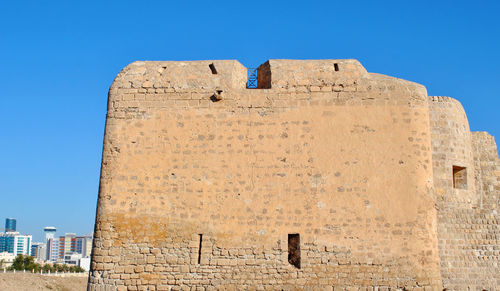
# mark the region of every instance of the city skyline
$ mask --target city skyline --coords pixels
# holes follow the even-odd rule
[[[93,233],[78,235],[75,233],[67,233],[57,236],[57,228],[52,226],[43,227],[44,236],[42,240],[38,241],[34,241],[31,234],[22,233],[16,229],[17,218],[5,218],[5,226],[0,233],[0,261],[2,264],[1,268],[9,267],[19,255],[26,256],[31,256],[38,263],[61,263],[65,264],[76,265],[88,271],[90,267],[90,258],[92,250],[93,237]]]
[[[2,228],[0,232],[4,233],[9,232],[17,232],[23,235],[28,235],[33,237],[32,242],[35,243],[40,242],[44,243],[47,239],[47,233],[50,233],[52,238],[56,238],[68,234],[77,234],[73,231],[69,231],[61,232],[63,231],[58,231],[57,227],[51,225],[45,226],[40,230],[40,234],[26,232],[21,229],[16,228],[12,230],[7,228],[7,225],[13,221],[15,227],[18,221],[18,219],[14,217],[6,217],[5,220],[5,228]],[[86,233],[81,233],[82,236],[93,235],[93,230]]]

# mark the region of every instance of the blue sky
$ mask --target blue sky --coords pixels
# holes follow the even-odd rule
[[[468,115],[471,129],[488,131],[496,137],[500,137],[500,42],[499,1],[228,1],[0,1],[0,218],[3,224],[4,217],[17,217],[19,231],[33,234],[36,240],[41,239],[42,227],[49,225],[57,226],[59,236],[66,232],[87,233],[93,230],[101,157],[108,89],[119,70],[134,60],[174,60],[237,59],[248,67],[255,67],[268,59],[325,59],[356,58],[371,72],[381,73],[417,82],[426,86],[430,95],[443,95],[455,97],[462,102]]]

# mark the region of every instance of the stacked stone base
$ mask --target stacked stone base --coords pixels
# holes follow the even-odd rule
[[[288,254],[280,240],[272,249],[240,248],[223,249],[215,245],[213,240],[207,240],[202,248],[201,257],[195,241],[184,241],[179,248],[167,243],[162,247],[149,247],[145,244],[139,244],[120,249],[110,248],[108,252],[100,250],[95,254],[94,271],[90,274],[89,291],[128,290],[363,290],[367,291],[384,290],[439,290],[440,281],[438,277],[434,282],[428,281],[428,274],[420,274],[422,278],[412,272],[410,264],[401,259],[392,263],[382,263],[367,257],[362,258],[356,257],[346,248],[328,247],[307,243],[301,246],[302,259],[300,270],[288,262]],[[111,256],[103,253],[116,254]]]

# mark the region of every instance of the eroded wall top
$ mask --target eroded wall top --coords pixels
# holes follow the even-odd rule
[[[402,93],[410,93],[423,101],[427,95],[425,87],[419,84],[404,80],[378,74],[368,73],[364,67],[356,60],[270,60],[258,67],[258,88],[272,90],[269,92],[294,92],[298,93],[319,92],[373,92],[379,92],[385,95],[390,94],[394,98]],[[111,89],[135,89],[148,90],[141,93],[204,92],[212,92],[216,90],[222,90],[226,92],[246,90],[247,80],[247,70],[242,64],[235,60],[217,60],[213,61],[195,61],[177,62],[173,61],[135,62],[129,65],[120,72],[112,85]]]

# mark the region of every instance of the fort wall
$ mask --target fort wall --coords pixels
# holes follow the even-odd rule
[[[461,216],[445,210],[450,207],[465,211],[476,211],[478,203],[488,204],[491,219],[497,209],[498,187],[489,183],[498,183],[498,160],[492,139],[482,134],[470,134],[465,114],[450,100],[439,97],[430,100],[424,86],[407,81],[368,72],[356,60],[270,60],[259,67],[259,89],[246,89],[247,69],[236,61],[158,62],[134,62],[120,72],[110,89],[89,290],[441,290],[443,286],[490,286],[494,283],[471,266],[464,270],[484,277],[462,279],[454,273],[464,254],[471,255],[472,244],[462,242],[459,219],[470,219],[471,226],[483,227],[483,221],[469,215]],[[480,266],[497,268],[498,249],[490,251],[495,239],[481,245],[493,259]],[[457,186],[467,182],[467,189],[454,190],[451,168],[455,165],[468,170],[457,176]],[[498,238],[498,228],[486,227],[484,239]]]

